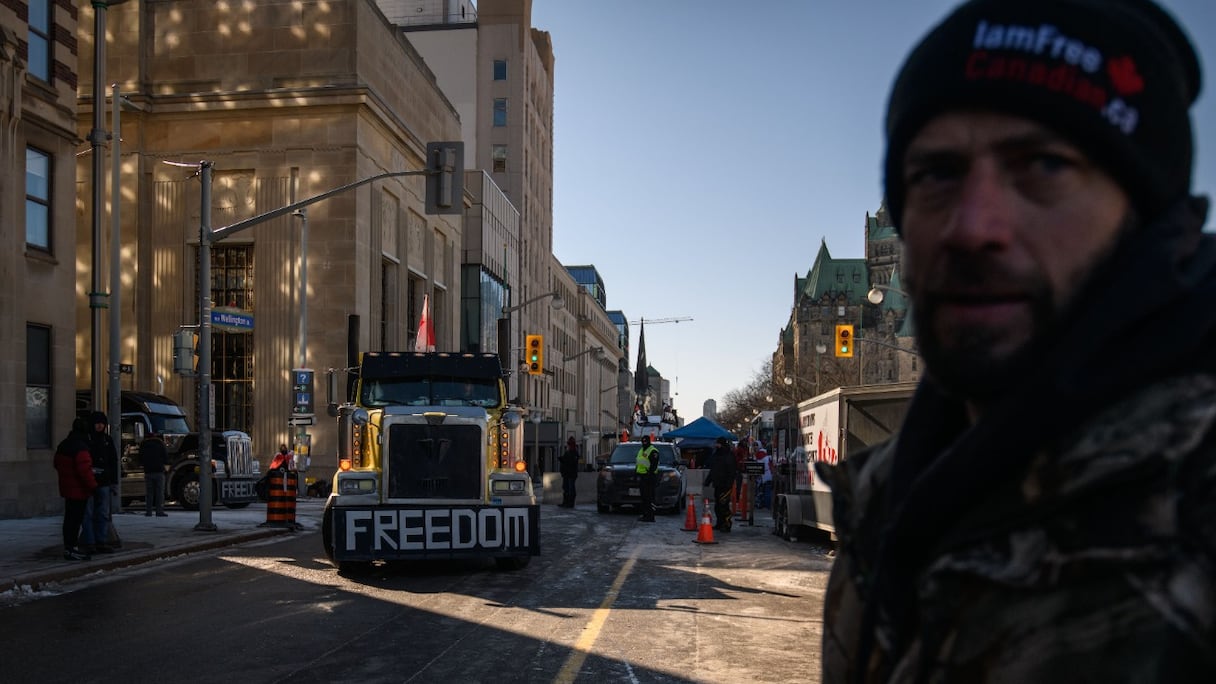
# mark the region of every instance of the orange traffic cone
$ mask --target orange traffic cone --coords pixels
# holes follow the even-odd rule
[[[682,531],[695,531],[697,528],[695,517],[695,513],[694,494],[688,494],[688,503],[686,515],[686,519]]]
[[[741,485],[736,508],[735,513],[739,519],[747,519],[748,482],[744,480]]]
[[[706,500],[706,507],[703,513],[697,536],[693,543],[704,544],[717,544],[713,537],[713,527],[710,515],[708,509],[708,500]]]

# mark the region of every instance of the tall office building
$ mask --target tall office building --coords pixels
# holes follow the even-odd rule
[[[480,0],[475,9],[469,0],[376,0],[385,16],[400,28],[434,74],[438,85],[460,116],[467,168],[483,169],[519,210],[519,244],[506,246],[518,259],[505,284],[509,305],[517,305],[554,290],[558,275],[550,273],[553,227],[553,165],[554,57],[549,33],[531,27],[532,0]],[[523,336],[530,332],[544,333],[552,328],[551,309],[544,298],[511,314],[509,339],[513,350],[522,349]],[[542,378],[525,377],[523,387],[517,385],[518,374],[513,374],[511,392],[533,406],[550,406],[551,384]]]
[[[81,149],[76,128],[77,52],[92,44],[75,40],[78,19],[77,2],[0,2],[0,161],[0,312],[0,423],[0,518],[27,517],[51,513],[62,508],[54,469],[50,467],[54,447],[69,431],[75,408],[74,338],[77,323],[71,304],[79,283],[87,283],[91,273],[86,269],[78,273],[75,246],[76,187],[75,156]]]

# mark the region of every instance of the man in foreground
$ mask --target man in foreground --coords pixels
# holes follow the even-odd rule
[[[1193,141],[1188,111],[1201,89],[1200,67],[1190,40],[1172,18],[1149,0],[975,0],[960,6],[911,53],[896,81],[887,108],[886,204],[904,241],[904,275],[926,371],[899,434],[888,443],[819,472],[833,488],[839,550],[825,598],[824,681],[1216,682],[1216,236],[1201,234],[1209,203],[1190,196]]]

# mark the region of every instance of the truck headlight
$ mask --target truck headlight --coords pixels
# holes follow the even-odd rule
[[[374,478],[368,477],[343,477],[338,480],[338,494],[369,494],[376,492],[376,482]]]
[[[509,480],[500,480],[492,480],[492,492],[496,494],[518,494],[525,492],[525,482],[519,479]]]

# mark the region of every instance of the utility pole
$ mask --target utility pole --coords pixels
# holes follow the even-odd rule
[[[104,92],[106,57],[106,19],[108,6],[117,3],[95,0],[92,4],[94,12],[94,59],[92,101],[93,110],[92,125],[88,138],[91,144],[92,161],[91,216],[91,284],[88,296],[90,311],[90,340],[91,344],[90,367],[91,407],[99,411],[104,404],[101,370],[104,366],[101,342],[102,309],[107,308],[107,295],[102,290],[102,219],[104,195],[104,158],[101,149],[108,136],[104,128]]]

